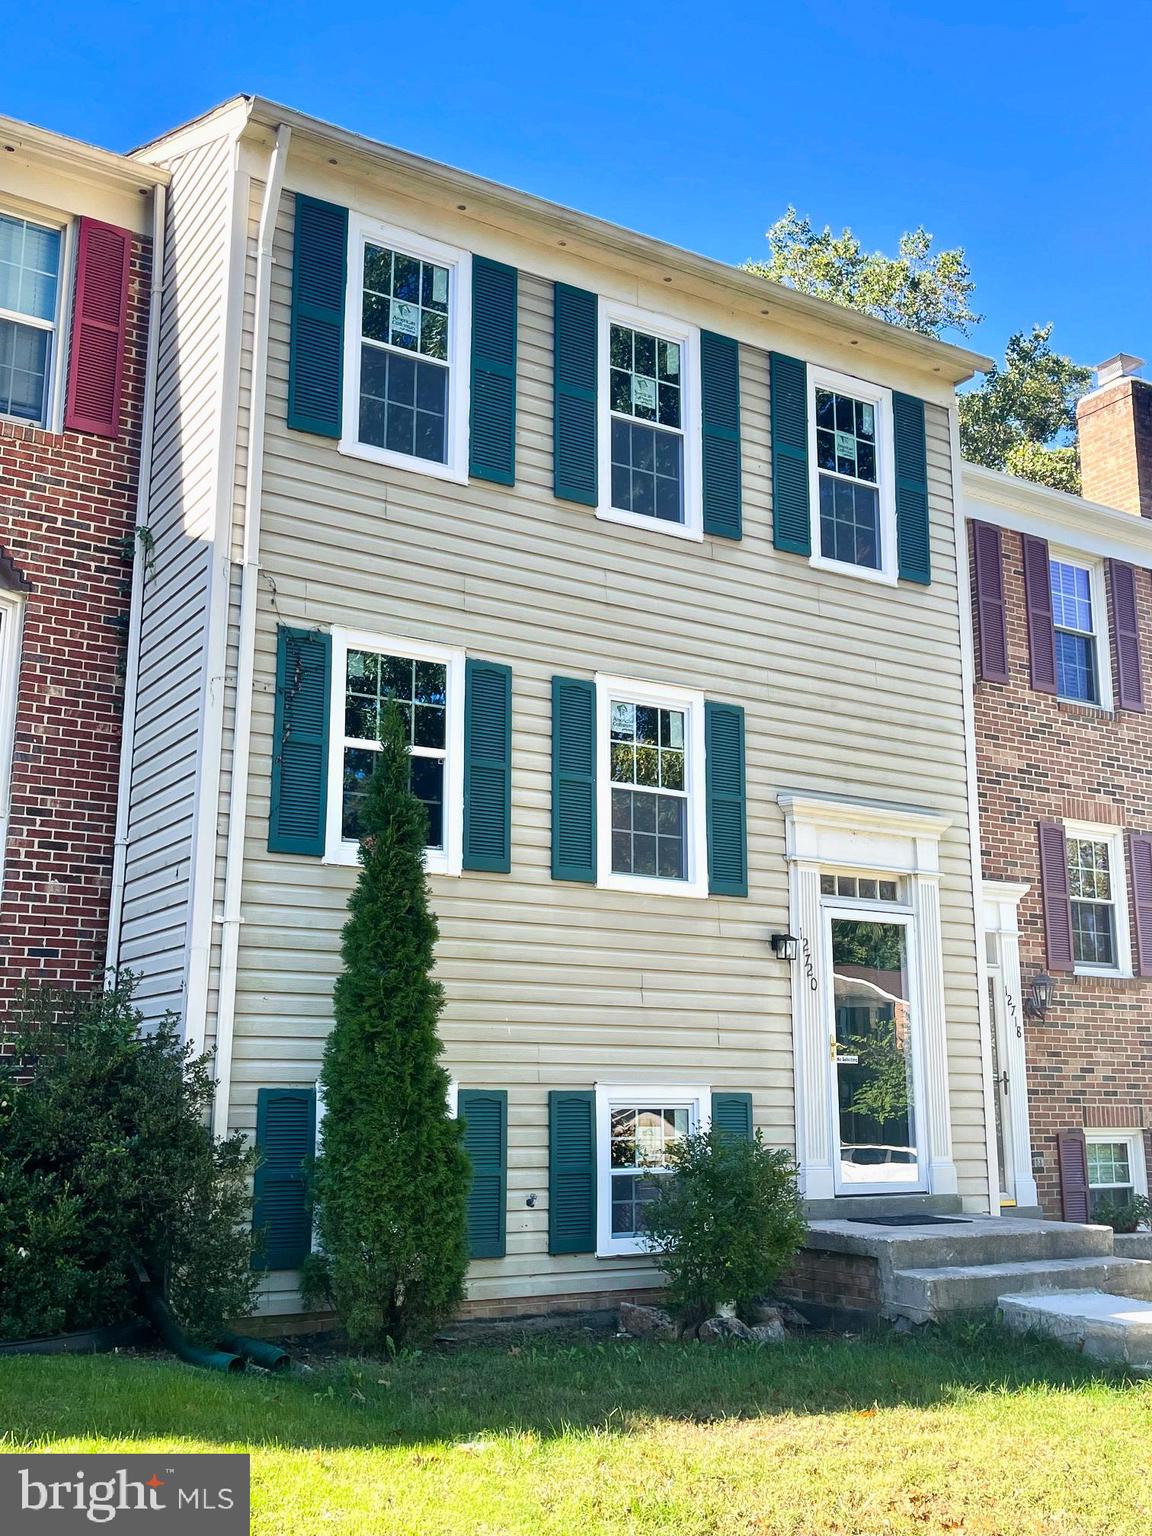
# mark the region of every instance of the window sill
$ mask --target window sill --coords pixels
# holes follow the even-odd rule
[[[621,1239],[608,1248],[597,1247],[595,1257],[599,1260],[619,1258],[646,1257],[654,1259],[658,1257],[657,1251],[642,1244],[638,1239]]]
[[[1134,972],[1130,969],[1126,969],[1106,967],[1094,967],[1077,964],[1072,973],[1075,978],[1092,978],[1104,980],[1136,980]]]
[[[359,865],[358,844],[350,843],[341,843],[336,849],[326,851],[322,859],[323,864],[336,867],[355,867]],[[461,872],[460,866],[452,867],[448,855],[442,851],[425,850],[425,871],[431,875],[458,876]]]
[[[659,878],[608,873],[599,875],[596,884],[598,889],[696,899],[708,896],[706,882],[667,880]]]
[[[898,584],[896,575],[891,572],[829,559],[820,555],[813,554],[809,558],[809,563],[812,568],[833,574],[837,574],[857,580],[864,580],[875,584],[894,587]]]
[[[406,455],[364,444],[355,440],[343,439],[338,443],[338,450],[342,455],[462,485],[468,484],[468,474],[456,466]]]
[[[1112,705],[1103,703],[1095,703],[1067,698],[1062,696],[1057,696],[1058,707],[1063,711],[1095,719],[1104,718],[1113,718],[1116,712]]]
[[[703,533],[702,528],[682,523],[673,523],[653,517],[628,512],[609,506],[601,506],[596,509],[596,517],[600,520],[644,531],[655,531],[667,536],[693,542],[703,542]]]

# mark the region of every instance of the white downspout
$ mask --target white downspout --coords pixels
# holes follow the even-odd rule
[[[152,224],[152,267],[148,309],[144,399],[142,413],[129,620],[124,689],[124,699],[106,955],[106,986],[111,984],[118,968],[123,914],[138,687],[144,586],[148,575],[149,553],[146,538],[150,505],[150,488],[164,273],[166,187],[158,184],[153,191]]]
[[[241,908],[257,616],[261,511],[273,243],[291,137],[290,126],[278,125],[264,190],[258,237],[247,461],[243,505],[243,541],[233,742],[228,802],[229,822],[225,864],[219,983],[215,1041],[216,1088],[213,1111],[213,1133],[222,1137],[228,1130]]]
[[[984,911],[974,694],[975,686],[972,598],[969,568],[966,497],[964,489],[958,409],[955,399],[949,409],[951,452],[953,473],[954,534],[959,603],[960,634],[970,858],[975,929],[978,990],[978,1010],[989,1215],[1001,1215],[999,1165],[995,1126],[995,1088],[993,1080],[992,1022],[989,1004],[987,958],[984,930]]]

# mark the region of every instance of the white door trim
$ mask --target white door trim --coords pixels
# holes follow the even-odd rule
[[[1023,986],[1020,963],[1018,913],[1019,903],[1031,888],[1028,884],[983,881],[982,891],[985,934],[995,938],[998,955],[998,983],[1002,990],[1003,1028],[1000,1055],[1003,1069],[1009,1074],[1010,1091],[1008,1098],[1009,1139],[1013,1161],[1012,1176],[1017,1209],[1038,1206],[1038,1198],[1031,1158],[1031,1139],[1028,1097]],[[995,1102],[986,1105],[989,1123],[994,1125]],[[991,1093],[999,1092],[998,1085],[991,1083]]]

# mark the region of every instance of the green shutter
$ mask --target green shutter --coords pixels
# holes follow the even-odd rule
[[[557,1254],[594,1252],[596,1247],[596,1158],[595,1093],[591,1090],[549,1092],[549,1253]]]
[[[593,681],[554,676],[552,680],[552,879],[594,883],[596,879],[597,848],[596,779],[596,707],[595,686]]]
[[[713,1128],[746,1140],[753,1140],[752,1094],[745,1092],[716,1091],[711,1094],[711,1119]]]
[[[457,1114],[464,1123],[463,1144],[472,1164],[472,1178],[467,1207],[467,1227],[469,1254],[472,1259],[504,1257],[506,1245],[507,1145],[507,1093],[502,1090],[473,1090],[459,1089]]]
[[[593,293],[556,282],[554,310],[554,490],[556,497],[597,506],[597,296]]]
[[[510,871],[511,777],[511,671],[508,666],[469,658],[466,664],[466,687],[464,739],[463,869],[505,873]]]
[[[258,1236],[252,1267],[269,1270],[296,1269],[310,1252],[312,1240],[312,1213],[305,1165],[315,1154],[316,1124],[316,1096],[314,1088],[273,1089],[265,1088],[258,1090],[256,1143],[261,1158],[254,1177],[253,1226]]]
[[[291,309],[291,331],[287,421],[290,428],[337,438],[341,436],[345,298],[347,278],[348,210],[298,194],[296,200]]]
[[[930,528],[928,500],[924,402],[896,391],[892,396],[895,463],[898,569],[900,579],[927,585],[931,582]]]
[[[745,735],[744,712],[740,706],[708,700],[705,704],[705,738],[709,892],[716,895],[748,896],[745,764]]]
[[[772,442],[773,522],[774,545],[778,549],[805,555],[811,555],[811,525],[809,492],[807,368],[803,361],[773,351],[770,358],[771,385],[770,400]]]
[[[515,484],[517,320],[518,274],[516,268],[475,255],[472,262],[472,325],[470,411],[470,475],[508,486]]]
[[[705,534],[738,540],[742,537],[739,345],[735,340],[703,330],[700,341],[701,357],[703,484],[703,526]]]
[[[270,851],[323,856],[325,845],[331,674],[331,635],[325,632],[281,627],[277,631],[276,696],[268,847]]]

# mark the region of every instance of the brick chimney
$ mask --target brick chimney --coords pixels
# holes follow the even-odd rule
[[[1082,488],[1084,498],[1144,517],[1152,517],[1152,382],[1138,376],[1143,360],[1128,354],[1119,354],[1096,367],[1097,387],[1079,401],[1077,412]]]

